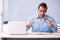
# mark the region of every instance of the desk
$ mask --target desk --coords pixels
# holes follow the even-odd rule
[[[8,25],[4,25],[3,28],[4,26],[3,30],[4,28],[3,33],[1,33],[0,37],[5,38],[60,38],[60,33],[52,33],[48,35],[9,35],[8,30]],[[60,26],[59,24],[58,26]]]
[[[46,40],[48,40],[48,38],[52,38],[52,40],[53,40],[53,38],[55,38],[55,40],[57,40],[58,38],[60,38],[60,33],[52,33],[48,35],[10,35],[10,34],[9,35],[7,30],[8,30],[8,26],[7,25],[4,26],[4,30],[3,33],[0,34],[0,36],[2,40],[20,40],[20,39],[23,40],[26,39],[27,40],[31,39],[31,40],[35,40],[34,38],[36,38],[36,40],[38,40],[39,39],[40,40],[42,38],[43,40],[47,39]],[[44,37],[45,39],[43,39]],[[7,28],[5,29],[5,28]],[[33,38],[33,39],[32,38]],[[59,39],[60,40],[60,39]]]
[[[2,34],[0,35],[1,39],[2,40],[50,40],[48,39],[53,40],[60,40],[60,35],[59,34],[55,34],[45,35],[12,35],[6,34]]]
[[[33,34],[29,35],[14,35],[4,34],[0,34],[0,37],[3,38],[60,38],[60,33],[58,33],[52,34],[52,33],[48,35],[31,35]]]

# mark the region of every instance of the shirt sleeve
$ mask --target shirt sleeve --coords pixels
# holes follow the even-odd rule
[[[54,19],[53,20],[52,22],[54,26],[55,27],[51,28],[53,31],[53,32],[57,32],[57,27],[58,27]]]
[[[55,27],[51,28],[53,32],[57,32],[57,27],[58,27],[54,19],[52,18],[50,18],[52,23],[54,26]]]
[[[26,21],[26,23],[33,20],[33,16],[29,17]],[[27,27],[26,30],[27,31],[31,28],[29,26],[25,26]]]
[[[49,16],[47,16],[48,18],[48,20],[50,20],[54,26],[55,27],[51,28],[53,32],[57,32],[58,29],[57,28],[58,26],[53,18]]]

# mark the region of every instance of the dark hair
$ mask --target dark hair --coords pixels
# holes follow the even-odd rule
[[[47,4],[43,2],[40,4],[39,3],[38,10],[40,7],[41,6],[47,9]]]

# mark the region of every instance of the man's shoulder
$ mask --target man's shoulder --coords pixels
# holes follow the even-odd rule
[[[29,17],[28,18],[28,19],[32,19],[36,18],[37,15],[33,15]]]
[[[49,15],[46,15],[48,18],[55,19]]]
[[[36,19],[37,15],[33,15],[27,18],[29,19],[26,20],[32,20]]]
[[[47,19],[51,20],[52,22],[54,19],[54,18],[48,15],[46,15]]]

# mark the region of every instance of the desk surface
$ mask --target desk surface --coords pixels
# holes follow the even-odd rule
[[[0,36],[1,38],[60,38],[60,33],[52,33],[48,35],[32,35],[32,34],[30,35],[30,34],[29,35],[9,35],[10,34],[0,33]],[[6,32],[5,29],[4,32]],[[7,28],[7,27],[6,27]],[[8,29],[7,30],[8,30]],[[8,32],[7,32],[8,33]]]
[[[14,35],[4,34],[0,34],[0,37],[3,38],[60,38],[60,33],[55,33],[57,34],[53,34],[45,35],[31,35],[33,34],[29,35]]]

